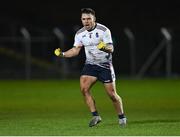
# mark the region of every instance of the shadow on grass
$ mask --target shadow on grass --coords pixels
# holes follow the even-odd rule
[[[158,120],[146,120],[132,121],[127,121],[128,126],[130,123],[130,125],[139,124],[146,124],[159,123],[175,123],[180,122],[180,119],[176,120],[160,120],[156,119]],[[108,126],[118,125],[117,121],[116,123],[111,123],[107,124],[106,122],[107,127]]]
[[[168,120],[170,119],[166,120],[162,120],[156,119],[158,120],[148,120],[134,121],[130,121],[127,123],[132,124],[142,124],[155,123],[171,123],[180,122],[180,119],[176,120]]]

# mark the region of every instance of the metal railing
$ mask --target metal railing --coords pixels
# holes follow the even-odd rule
[[[69,59],[62,58],[60,59],[54,56],[53,55],[54,49],[58,47],[65,49],[65,35],[59,28],[55,28],[51,30],[52,36],[33,36],[24,26],[20,30],[21,36],[13,37],[0,37],[0,56],[8,56],[17,60],[21,60],[21,64],[23,61],[24,67],[21,66],[22,72],[19,74],[24,76],[21,77],[28,80],[34,78],[33,75],[35,72],[41,76],[45,76],[48,71],[47,77],[58,78],[68,78],[68,76],[76,75],[77,72],[80,68],[79,64],[81,63],[79,59],[73,61],[77,65],[76,69],[72,69],[71,66],[72,62],[69,63]],[[126,76],[139,78],[146,77],[147,71],[151,68],[153,63],[159,56],[161,52],[165,52],[165,61],[165,65],[163,69],[165,70],[164,76],[168,78],[173,76],[173,63],[178,64],[178,62],[172,62],[173,58],[172,57],[173,50],[172,49],[173,46],[172,41],[172,35],[167,28],[161,28],[159,32],[163,37],[162,39],[159,39],[159,45],[154,45],[155,47],[153,51],[142,58],[146,59],[144,63],[139,64],[140,60],[136,56],[142,56],[137,53],[138,50],[144,50],[146,49],[137,49],[137,44],[136,39],[137,40],[136,36],[130,28],[125,28],[124,31],[125,36],[128,38],[128,43],[123,43],[129,46],[126,47],[129,49],[126,55],[129,56],[129,69],[128,67],[129,72],[126,72]],[[48,57],[41,59],[33,55],[34,51],[40,48],[44,48],[44,45],[42,44],[42,47],[36,47],[37,43],[50,43],[52,44],[48,45],[51,53],[47,50],[45,54],[51,54],[49,59]],[[20,45],[24,50],[20,53],[8,47],[13,47],[13,45],[15,48]],[[6,64],[8,69],[11,69],[13,72],[13,68],[8,68],[9,67],[8,63],[1,64],[1,71],[4,66],[4,70],[6,70]],[[34,69],[37,66],[42,68],[37,70]],[[48,70],[41,74],[44,69]],[[6,44],[6,42],[13,42],[10,44]],[[7,75],[7,77],[11,77],[11,75]],[[14,69],[15,74],[17,70]],[[14,43],[19,43],[17,44],[12,44]],[[140,66],[138,69],[138,64]],[[175,73],[180,73],[179,71]],[[115,64],[118,62],[114,62]],[[122,49],[117,49],[120,50]],[[40,54],[41,57],[41,53]]]
[[[125,28],[124,31],[129,40],[130,51],[129,51],[131,66],[130,64],[131,76],[139,78],[142,78],[150,67],[153,62],[158,56],[163,49],[166,49],[166,58],[165,62],[166,66],[165,67],[166,73],[166,77],[171,77],[172,75],[172,41],[171,43],[172,37],[169,31],[165,28],[161,28],[160,32],[161,32],[164,37],[160,43],[148,57],[147,59],[138,71],[136,74],[136,60],[135,43],[135,37],[133,33],[129,28]],[[139,50],[141,50],[140,48]]]

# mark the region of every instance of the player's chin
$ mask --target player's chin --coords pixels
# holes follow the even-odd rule
[[[89,26],[85,26],[86,31],[87,30],[90,30],[92,28]]]

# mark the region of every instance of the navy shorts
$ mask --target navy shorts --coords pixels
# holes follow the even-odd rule
[[[115,75],[114,70],[112,64],[111,65],[110,63],[108,68],[99,66],[100,65],[85,64],[85,65],[81,73],[81,77],[83,75],[93,76],[95,77],[100,81],[104,83],[113,83],[111,82],[115,81]]]

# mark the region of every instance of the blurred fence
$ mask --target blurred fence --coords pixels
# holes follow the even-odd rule
[[[56,78],[60,79],[69,78],[78,78],[84,63],[85,56],[82,48],[81,54],[76,57],[72,58],[58,58],[54,56],[54,49],[61,46],[61,49],[66,50],[71,48],[73,43],[73,35],[75,34],[67,35],[65,32],[58,28],[55,28],[41,31],[41,33],[34,32],[24,27],[20,27],[15,35],[11,36],[0,36],[0,79],[52,79]],[[115,48],[115,52],[113,54],[113,62],[115,69],[117,77],[125,76],[128,77],[137,77],[139,78],[155,76],[168,78],[171,77],[178,77],[180,73],[180,65],[179,61],[180,47],[179,48],[180,41],[179,37],[180,31],[171,29],[163,28],[158,28],[157,33],[150,36],[148,32],[141,32],[141,34],[128,28],[124,28],[123,31],[120,31],[120,40],[118,35],[114,37],[115,41],[114,44]],[[71,30],[71,34],[75,32],[74,30]],[[118,46],[123,45],[125,46]]]
[[[57,58],[54,54],[54,49],[60,47],[65,50],[72,47],[65,47],[65,39],[63,34],[60,29],[56,28],[50,30],[41,30],[37,32],[32,31],[22,27],[18,31],[15,36],[1,36],[0,39],[0,79],[32,79],[36,78],[39,79],[56,78],[60,78],[77,77],[80,72],[79,67],[79,62],[78,57],[73,58],[69,59],[61,58]],[[42,32],[39,35],[38,32]]]

